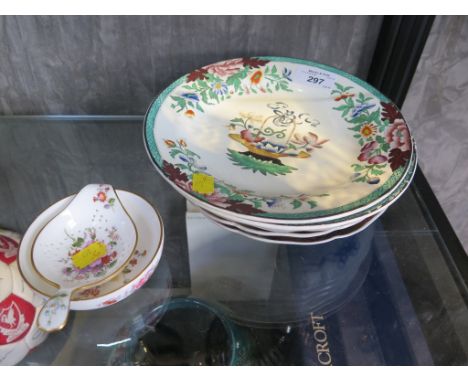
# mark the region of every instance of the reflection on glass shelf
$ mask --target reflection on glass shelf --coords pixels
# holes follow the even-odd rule
[[[49,336],[42,346],[22,360],[22,365],[40,364],[53,365],[86,365],[107,364],[110,355],[117,346],[128,341],[129,335],[122,329],[127,323],[138,328],[141,324],[141,317],[156,306],[164,304],[171,296],[172,277],[166,260],[163,256],[151,279],[130,297],[114,305],[101,309],[85,311],[71,311],[68,325],[65,329]]]
[[[217,303],[228,318],[236,325],[255,329],[255,335],[265,330],[276,332],[278,341],[270,350],[279,344],[289,349],[287,353],[281,353],[284,364],[328,365],[367,364],[374,365],[397,364],[432,364],[432,359],[410,300],[405,289],[392,251],[380,221],[354,236],[319,245],[305,246],[277,245],[252,240],[220,228],[196,212],[187,212],[187,233],[193,296]],[[248,359],[251,364],[262,364],[263,357],[258,356]],[[257,339],[250,341],[263,348]]]
[[[231,318],[241,323],[268,327],[276,324],[293,323],[307,321],[312,312],[324,315],[335,311],[355,294],[366,277],[372,255],[373,226],[352,237],[320,245],[300,246],[269,244],[246,238],[221,228],[199,213],[187,212],[187,228],[189,255],[193,295],[209,300],[219,301],[225,308]]]

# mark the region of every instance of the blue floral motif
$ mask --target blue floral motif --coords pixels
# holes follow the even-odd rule
[[[199,96],[195,93],[182,93],[181,96],[182,97],[191,101],[199,102],[200,100]]]
[[[272,198],[274,199],[265,200],[266,203],[268,207],[272,207],[276,205],[278,203],[278,199]]]
[[[357,106],[353,109],[351,117],[353,118],[357,117],[365,111],[375,106],[375,104],[362,104]]]
[[[207,167],[198,163],[198,161],[193,157],[192,156],[188,157],[182,154],[179,154],[178,156],[180,160],[181,160],[189,165],[189,167],[198,171],[203,171],[207,169]]]

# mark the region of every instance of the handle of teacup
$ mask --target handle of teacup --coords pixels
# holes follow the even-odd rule
[[[68,317],[70,305],[70,301],[72,290],[61,289],[52,297],[45,304],[38,315],[37,324],[40,329],[47,332],[57,331],[63,329],[66,324]]]

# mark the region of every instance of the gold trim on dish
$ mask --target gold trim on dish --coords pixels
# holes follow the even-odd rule
[[[117,192],[120,191],[126,192],[134,195],[142,199],[147,202],[150,207],[155,213],[158,219],[160,224],[161,230],[157,247],[150,260],[146,266],[130,281],[122,286],[116,288],[112,290],[100,295],[96,297],[84,298],[73,298],[74,292],[72,294],[71,302],[86,301],[94,300],[111,294],[123,288],[141,276],[148,268],[152,263],[162,248],[161,247],[164,237],[164,226],[162,218],[158,210],[144,197],[137,193],[122,189],[118,190],[115,190],[117,196]],[[20,261],[18,261],[18,267],[21,275],[24,281],[28,284],[31,289],[44,296],[49,297],[53,297],[53,294],[50,294],[38,289],[28,281],[21,269]],[[37,220],[37,218],[47,211],[50,207],[76,195],[77,194],[72,194],[56,202],[47,208],[43,210],[38,214],[33,222]],[[21,245],[23,244],[23,236],[20,241],[19,249],[21,249]]]
[[[52,333],[60,331],[65,327],[67,322],[68,322],[69,313],[70,309],[69,308],[66,319],[62,325],[55,329],[46,329],[41,326],[37,320],[36,322],[36,326],[42,331],[48,333]],[[41,310],[42,312],[42,309]]]
[[[48,294],[41,291],[40,291],[32,285],[24,275],[21,265],[19,253],[21,252],[21,248],[23,244],[24,235],[21,235],[21,238],[18,249],[18,256],[17,260],[18,268],[23,280],[24,280],[29,287],[43,296],[51,297],[54,295],[48,295]],[[28,228],[25,233],[29,230],[30,226],[43,214],[50,208],[55,205],[67,200],[68,199],[77,194],[73,194],[63,198],[44,209],[39,213],[33,221]],[[34,240],[35,242],[37,235],[37,234],[36,233]],[[64,207],[65,208],[69,203]],[[31,253],[31,250],[28,251]],[[72,199],[70,199],[70,203]]]

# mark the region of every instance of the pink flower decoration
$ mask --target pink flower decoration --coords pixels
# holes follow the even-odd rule
[[[361,148],[361,152],[368,152],[376,149],[380,145],[375,141],[373,141],[368,143]]]
[[[368,143],[361,148],[361,153],[358,157],[357,159],[360,161],[366,161],[370,159],[372,155],[371,155],[373,150],[377,149],[379,146],[379,144],[375,141],[373,141]]]
[[[296,199],[297,199],[304,202],[308,200],[309,200],[310,196],[306,194],[301,194],[297,196]]]
[[[369,159],[370,155],[370,153],[366,152],[364,152],[360,154],[357,159],[360,161],[367,161]]]
[[[184,190],[188,192],[191,192],[192,190],[192,185],[191,181],[185,181],[177,179],[176,178],[175,183],[179,186]]]
[[[328,139],[319,139],[319,137],[315,134],[311,132],[307,134],[302,136],[298,134],[299,133],[294,134],[293,139],[291,139],[291,142],[298,145],[306,145],[306,151],[310,152],[314,148],[322,148],[323,144],[329,141]]]
[[[368,163],[371,164],[379,164],[383,163],[387,161],[387,157],[382,155],[377,155],[368,159]]]
[[[390,144],[390,149],[400,149],[402,152],[411,150],[411,140],[408,128],[404,120],[400,119],[395,119],[393,123],[388,128],[386,132],[386,142]]]
[[[264,140],[266,138],[262,137],[259,137],[255,136],[248,130],[242,130],[240,133],[241,137],[245,140],[249,142],[254,142],[256,143]]]
[[[212,203],[218,206],[222,207],[226,207],[230,204],[226,202],[228,201],[227,197],[222,194],[217,190],[215,190],[215,192],[210,195],[206,196],[207,200]]]
[[[134,290],[136,290],[142,287],[148,280],[151,275],[151,274],[149,271],[148,274],[147,274],[135,284],[132,288]]]
[[[231,60],[223,61],[223,62],[206,66],[203,69],[207,70],[210,73],[215,74],[222,77],[231,75],[238,72],[243,66],[243,59],[233,59]]]
[[[102,191],[97,194],[97,199],[102,202],[106,201],[107,197],[108,196],[104,193],[106,192],[102,192]]]
[[[101,304],[105,306],[112,305],[118,302],[118,300],[116,299],[110,299],[105,301]]]

